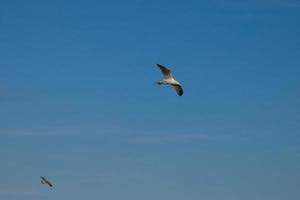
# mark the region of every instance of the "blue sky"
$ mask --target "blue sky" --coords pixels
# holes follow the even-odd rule
[[[300,196],[299,188],[300,182],[300,78],[300,0],[254,0],[168,1],[157,0],[149,1],[136,0],[122,1],[13,1],[1,0],[0,5],[0,155],[1,162],[0,178],[0,199],[14,200],[57,199],[80,199],[133,200],[137,199],[208,200],[298,200]],[[164,64],[172,69],[175,77],[183,84],[186,93],[179,98],[172,88],[158,86],[155,82],[162,78],[156,63]],[[51,189],[39,183],[39,175],[47,176],[55,187]]]

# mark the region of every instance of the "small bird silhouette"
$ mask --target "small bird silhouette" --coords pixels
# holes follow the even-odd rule
[[[50,187],[54,187],[53,186],[51,183],[51,182],[48,181],[45,177],[41,176],[40,175],[41,179],[41,183],[44,184],[46,184],[50,186]]]

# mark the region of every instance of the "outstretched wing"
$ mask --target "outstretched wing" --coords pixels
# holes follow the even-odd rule
[[[178,95],[181,96],[183,95],[183,89],[181,85],[174,85],[175,88]]]
[[[45,182],[51,187],[53,187],[53,185],[48,181]]]
[[[156,65],[160,68],[160,69],[163,74],[163,75],[165,79],[169,79],[172,78],[171,70],[164,66],[159,64]]]

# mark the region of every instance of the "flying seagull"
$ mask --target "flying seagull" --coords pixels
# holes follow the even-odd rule
[[[42,184],[46,184],[50,186],[50,187],[54,187],[53,186],[45,177],[41,176],[41,182]]]
[[[181,96],[183,95],[183,89],[179,82],[172,77],[172,75],[171,70],[164,66],[159,64],[156,65],[160,68],[160,69],[164,77],[164,79],[160,81],[157,82],[159,85],[164,84],[173,86],[175,88],[178,95]]]

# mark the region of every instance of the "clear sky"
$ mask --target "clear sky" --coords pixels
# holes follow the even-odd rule
[[[32,1],[0,0],[0,180],[0,199],[7,200],[68,200],[97,199],[114,200],[299,200],[300,196],[300,8],[300,0],[229,0],[189,1],[142,0],[68,1],[59,0],[43,1]],[[155,63],[160,63],[170,67],[175,77],[183,84],[185,92],[180,98],[172,88],[156,85],[162,76]],[[39,183],[39,175],[47,177],[54,185],[53,189]]]

